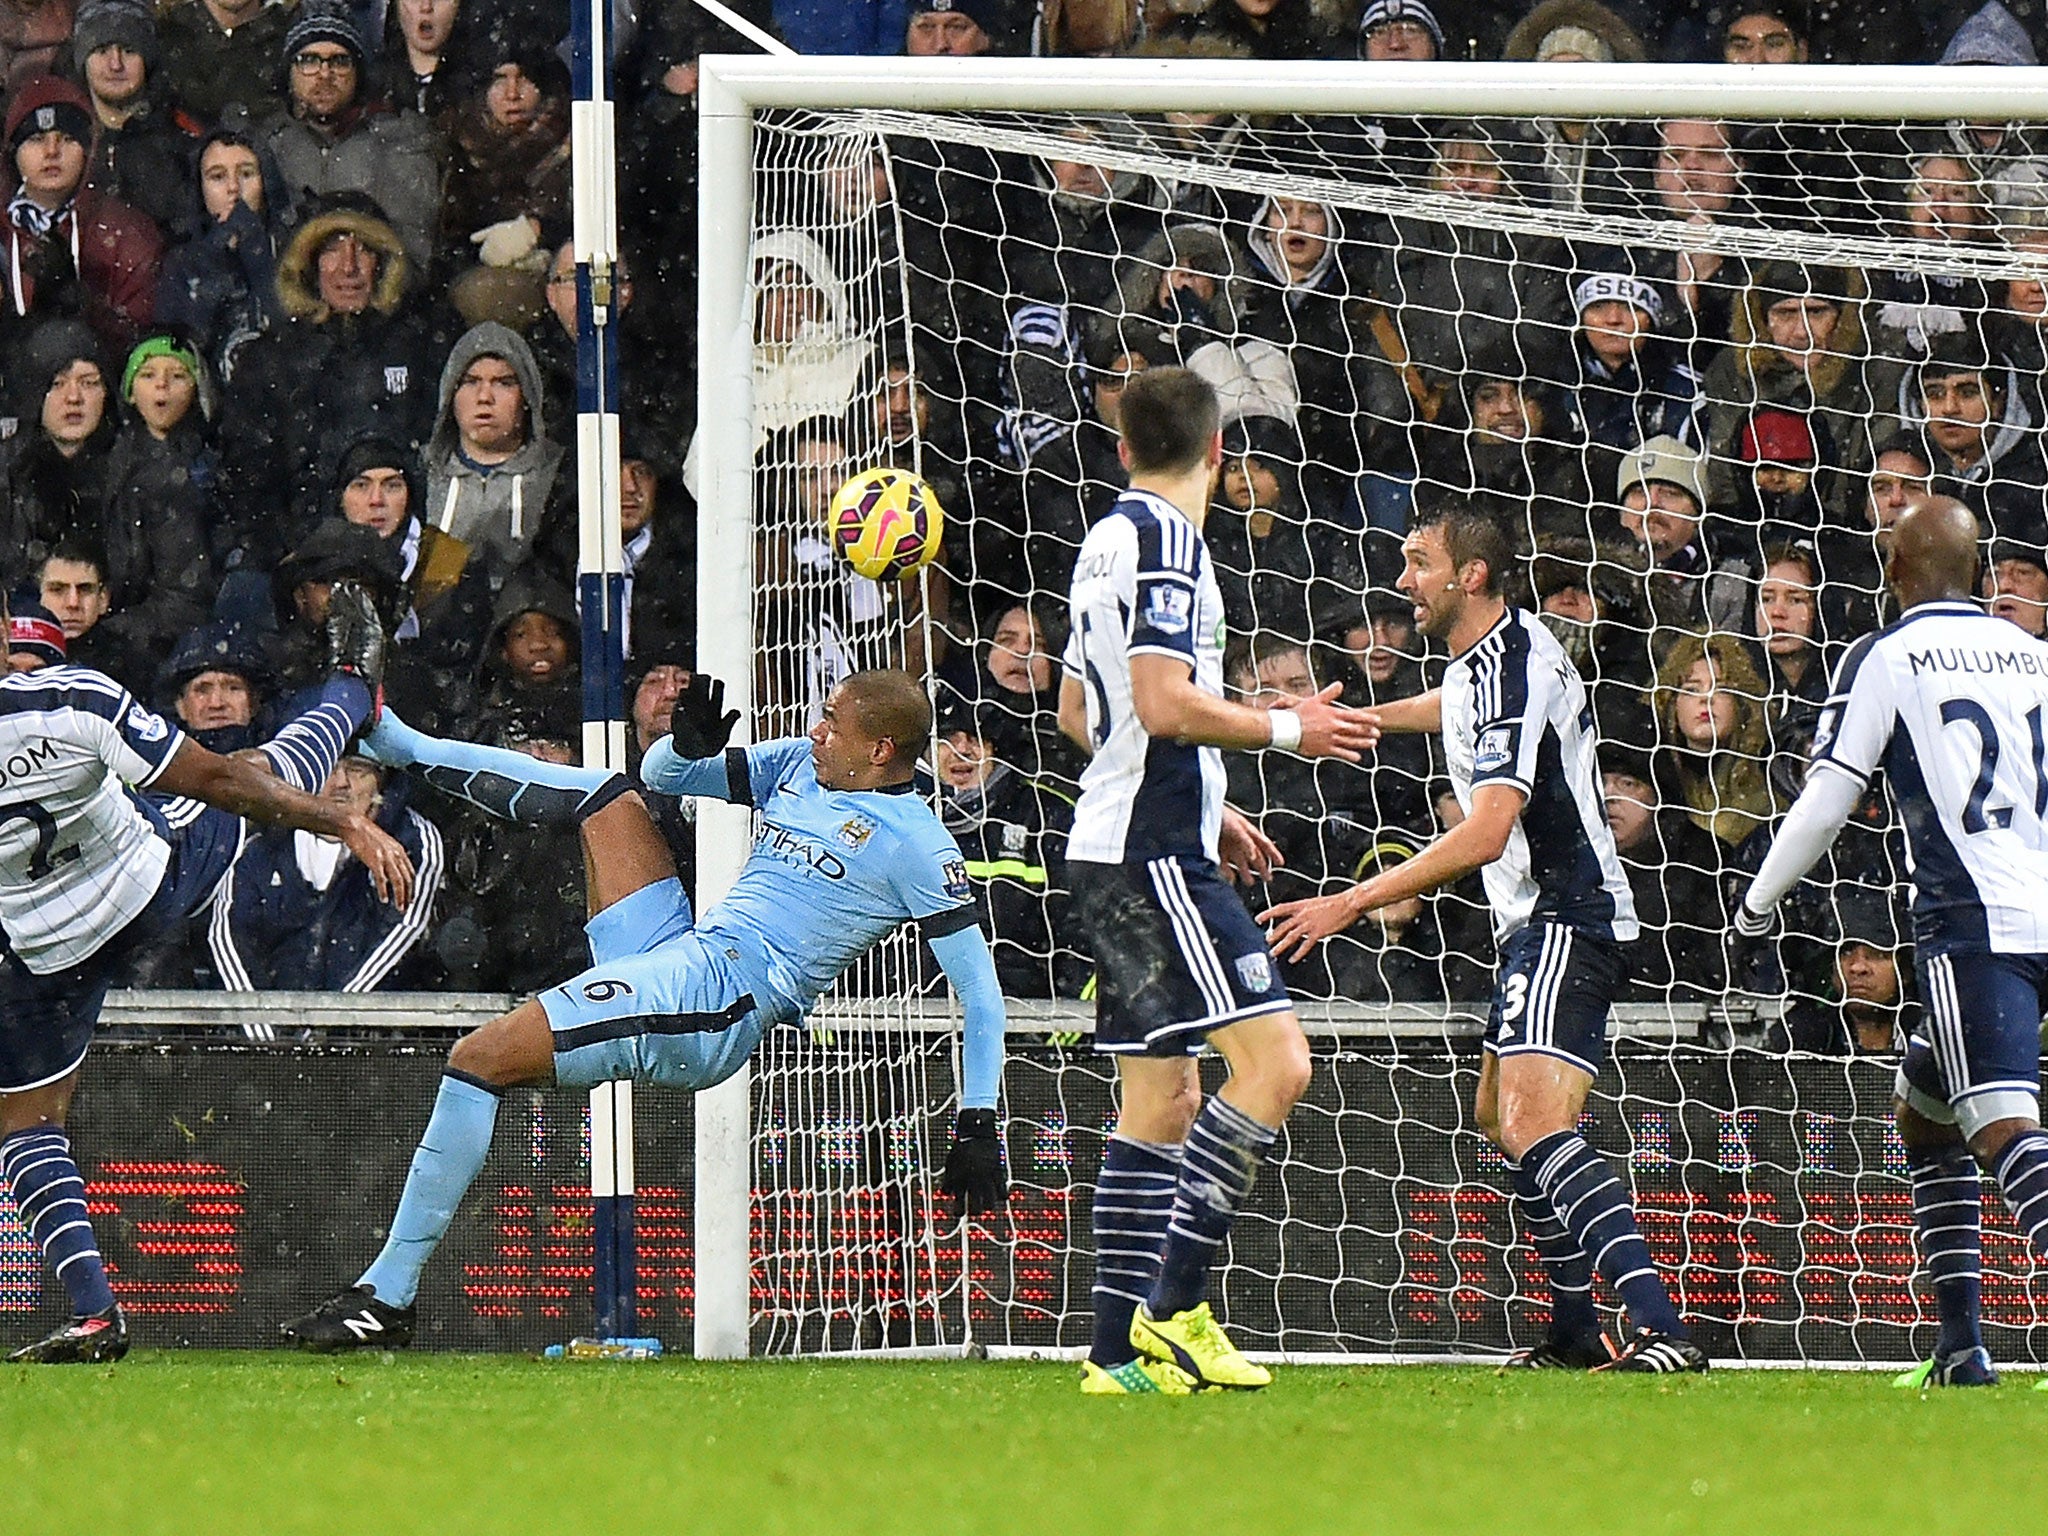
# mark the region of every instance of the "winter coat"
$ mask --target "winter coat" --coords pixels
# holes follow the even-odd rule
[[[1727,928],[1718,873],[1725,860],[1712,835],[1688,817],[1668,810],[1655,816],[1650,837],[1642,847],[1619,855],[1634,897],[1641,933],[1626,945],[1626,1000],[1634,1002],[1699,1001],[1719,995],[1726,987],[1722,937]]]
[[[189,190],[194,178],[192,155],[198,125],[173,105],[166,92],[152,84],[144,100],[118,129],[100,125],[87,177],[87,183],[148,217],[162,234],[168,234],[185,218]]]
[[[110,346],[124,353],[151,322],[163,242],[148,218],[87,186],[79,192],[53,231],[54,241],[47,243],[10,220],[5,223],[5,243],[0,248],[0,284],[14,315],[22,317],[72,312],[73,305]]]
[[[1700,380],[1676,344],[1655,334],[1643,340],[1633,358],[1619,369],[1610,369],[1589,349],[1582,334],[1575,340],[1576,383],[1566,391],[1568,435],[1586,446],[1587,479],[1596,495],[1610,495],[1617,482],[1621,456],[1653,437],[1670,436],[1697,450],[1702,446]]]
[[[945,826],[960,846],[1004,995],[1015,997],[1079,997],[1090,972],[1077,934],[1071,930],[1064,850],[1072,818],[1072,801],[1057,790],[1000,761],[980,786],[966,792],[942,789],[940,809]]]
[[[1092,317],[1116,306],[1118,259],[1123,253],[1145,247],[1163,229],[1160,211],[1145,200],[1142,178],[1130,173],[1112,173],[1108,200],[1069,197],[1056,191],[1042,161],[1032,161],[1030,174],[1018,181],[999,183],[994,191],[1002,234],[995,247],[1001,292],[1008,296],[1000,319],[1001,397],[1005,408],[998,439],[1008,461],[1022,468],[1031,465],[1040,450],[1090,415],[1081,367]]]
[[[147,216],[86,181],[40,234],[27,221],[26,213],[11,212],[0,224],[0,287],[12,317],[75,315],[85,319],[108,346],[124,354],[153,318],[155,290],[163,246],[161,234]],[[20,126],[41,106],[63,104],[92,112],[86,93],[70,80],[42,75],[23,84],[10,101],[5,118],[5,138],[11,142]],[[9,197],[19,188],[11,154],[7,159]],[[89,167],[101,137],[96,127],[87,150]]]
[[[1379,313],[1354,247],[1348,245],[1341,211],[1326,204],[1327,246],[1317,265],[1298,281],[1292,278],[1267,220],[1273,201],[1268,197],[1255,214],[1245,243],[1251,266],[1240,323],[1247,333],[1277,345],[1286,353],[1298,385],[1300,405],[1297,417],[1314,499],[1326,500],[1348,491],[1350,481],[1366,464],[1383,465],[1388,455],[1372,439],[1408,416],[1410,404],[1398,364],[1387,356],[1375,331]]]
[[[1927,447],[1934,460],[1932,487],[1934,494],[1953,497],[1970,506],[1988,537],[2016,539],[2038,547],[2048,543],[2048,458],[2042,444],[2043,423],[2032,419],[2021,377],[2013,364],[2003,358],[1993,360],[1993,373],[2001,372],[2005,403],[2002,417],[1989,425],[1985,455],[1963,471],[1929,437]],[[1896,396],[1900,420],[1911,431],[1925,431],[1926,414],[1913,370],[1900,377]]]
[[[1774,405],[1821,420],[1835,448],[1837,469],[1822,505],[1830,523],[1848,524],[1874,458],[1873,444],[1888,435],[1894,418],[1874,402],[1864,367],[1865,343],[1862,304],[1855,296],[1843,305],[1829,351],[1804,372],[1769,343],[1766,316],[1768,297],[1746,288],[1732,310],[1731,345],[1716,358],[1706,373],[1709,501],[1720,506],[1737,500],[1737,441],[1755,406]]]
[[[417,452],[431,425],[435,369],[441,354],[434,338],[404,306],[410,263],[390,226],[359,208],[340,206],[316,213],[297,228],[277,263],[276,292],[284,320],[235,355],[233,381],[220,434],[228,513],[256,542],[276,549],[292,547],[319,520],[334,467],[347,445],[367,435],[380,435]],[[333,234],[349,232],[383,258],[370,308],[357,315],[336,314],[320,299],[316,271],[318,249]]]
[[[163,325],[179,327],[194,340],[223,384],[232,384],[240,348],[285,319],[276,284],[277,261],[294,219],[294,204],[272,156],[258,149],[265,212],[260,215],[238,200],[226,220],[215,220],[205,208],[193,175],[187,204],[173,226],[183,237],[163,258],[156,296],[156,320]]]
[[[506,575],[538,554],[549,574],[566,583],[573,580],[576,562],[572,480],[565,470],[565,451],[547,437],[543,387],[534,357],[523,339],[503,325],[488,321],[467,331],[451,350],[441,371],[436,425],[425,455],[428,484],[423,516],[430,526],[471,546],[472,558],[482,558],[494,591],[503,585]],[[528,411],[528,433],[524,445],[504,462],[484,468],[463,457],[453,413],[455,393],[463,375],[478,358],[488,355],[503,358],[515,370]]]
[[[1138,320],[1162,338],[1170,355],[1149,361],[1178,363],[1204,378],[1217,393],[1224,425],[1249,416],[1272,416],[1293,424],[1301,402],[1301,389],[1287,350],[1269,340],[1248,334],[1240,322],[1245,294],[1237,260],[1221,232],[1197,225],[1171,227],[1117,265],[1116,317],[1120,324]],[[1192,288],[1175,288],[1161,298],[1161,280],[1175,268],[1205,275],[1215,282],[1214,298],[1202,300]]]
[[[248,118],[258,120],[284,108],[282,58],[286,36],[297,15],[296,8],[266,4],[248,21],[230,30],[221,28],[202,0],[180,0],[158,16],[161,59],[152,73],[161,77],[185,108],[207,124],[219,122],[230,104],[238,104]]]
[[[542,247],[548,248],[565,236],[569,205],[569,132],[566,101],[544,100],[533,124],[514,132],[497,125],[480,94],[451,116],[447,129],[447,172],[440,217],[441,235],[452,256],[466,264],[477,257],[469,235],[490,225],[524,214],[539,222]]]
[[[308,876],[300,854],[322,842],[311,834],[287,829],[257,828],[214,896],[208,940],[224,991],[285,990],[369,992],[384,986],[430,929],[445,873],[446,852],[441,831],[405,804],[404,779],[394,776],[385,787],[375,821],[402,844],[416,871],[412,899],[403,912],[377,898],[367,869],[344,851],[324,890]]]
[[[1229,627],[1234,633],[1282,636],[1305,644],[1346,607],[1355,615],[1359,596],[1366,584],[1360,535],[1303,504],[1298,464],[1274,449],[1290,435],[1282,429],[1255,434],[1256,456],[1280,481],[1280,505],[1242,512],[1219,495],[1202,526]],[[1276,428],[1278,423],[1254,422],[1256,428]]]
[[[287,184],[296,194],[320,198],[349,191],[374,198],[414,263],[425,269],[436,255],[441,188],[438,138],[428,122],[416,114],[396,114],[386,106],[359,104],[348,109],[336,124],[325,126],[281,112],[263,124],[254,137],[272,152]]]
[[[81,535],[104,553],[111,610],[98,626],[142,653],[159,652],[185,630],[202,621],[214,591],[204,529],[206,501],[174,456],[152,439],[140,444],[107,423],[73,457],[66,458],[38,426],[15,438],[0,465],[0,574],[10,589],[32,584],[42,561],[61,539]]]

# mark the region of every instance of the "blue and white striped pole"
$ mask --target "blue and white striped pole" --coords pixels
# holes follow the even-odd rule
[[[585,765],[624,768],[627,762],[623,688],[624,588],[620,518],[616,169],[608,0],[572,0],[570,43],[574,94],[571,119],[573,235],[578,300],[576,453],[579,515],[579,606],[581,615]],[[592,1089],[590,1128],[595,1333],[603,1340],[637,1334],[632,1095],[630,1081]]]

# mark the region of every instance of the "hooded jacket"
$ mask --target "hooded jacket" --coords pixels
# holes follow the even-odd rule
[[[1839,320],[1827,352],[1804,371],[1770,343],[1767,316],[1772,302],[1810,287],[1800,269],[1787,264],[1766,263],[1758,267],[1732,310],[1730,345],[1717,356],[1704,377],[1708,404],[1709,500],[1719,506],[1739,500],[1735,446],[1745,423],[1758,406],[1775,405],[1820,419],[1835,449],[1838,470],[1821,503],[1830,523],[1847,524],[1857,511],[1851,504],[1873,461],[1872,443],[1888,434],[1889,420],[1874,401],[1865,370],[1867,349],[1863,310],[1864,281],[1855,270],[1817,271],[1811,289],[1838,302]]]
[[[172,227],[183,231],[183,240],[164,257],[156,295],[156,321],[180,328],[192,337],[224,383],[232,378],[239,348],[284,319],[276,284],[277,261],[295,215],[293,201],[272,155],[260,145],[256,150],[265,211],[259,214],[238,200],[226,220],[217,220],[206,210],[196,174],[187,175],[189,200]],[[191,154],[194,169],[207,148],[222,139],[217,132],[200,140]]]
[[[41,233],[29,226],[27,209],[11,204],[0,237],[0,285],[11,313],[18,317],[79,313],[110,346],[125,351],[153,318],[156,285],[163,247],[161,236],[146,215],[84,183]],[[68,80],[42,75],[22,85],[9,105],[3,131],[10,144],[18,128],[40,107],[65,103],[90,115],[93,111],[84,91]],[[8,156],[10,196],[19,188],[12,155]],[[87,149],[88,166],[99,144],[97,126]]]
[[[416,450],[431,422],[433,380],[440,356],[429,329],[417,323],[405,304],[411,265],[395,233],[364,198],[347,198],[317,208],[295,231],[277,261],[276,294],[283,321],[237,352],[221,437],[228,514],[250,543],[258,564],[273,562],[318,522],[334,466],[349,443],[375,433]],[[320,296],[316,266],[321,245],[340,233],[351,235],[381,258],[369,307],[360,314],[337,314]]]
[[[761,342],[753,348],[753,397],[754,431],[749,453],[757,453],[770,436],[816,415],[840,419],[851,403],[873,344],[862,334],[862,317],[854,312],[852,299],[828,251],[816,238],[799,230],[781,230],[759,237],[749,251],[750,268],[756,276],[773,263],[788,263],[817,297],[814,313],[788,342]],[[699,437],[693,436],[684,467],[684,483],[693,496],[699,494]]]
[[[1964,472],[1927,436],[1927,449],[1934,471],[1932,487],[1935,494],[1954,497],[1970,507],[1989,536],[2012,538],[2038,546],[2048,542],[2048,459],[2041,442],[2043,424],[2032,419],[2019,371],[2008,357],[1992,356],[1985,375],[1999,380],[2005,400],[2001,414],[1987,425],[1985,454]],[[1925,433],[1927,424],[1924,402],[1918,387],[1919,369],[1904,370],[1898,384],[1897,405],[1901,422],[1910,431]]]
[[[189,481],[148,471],[146,450],[126,442],[112,398],[99,427],[74,455],[63,455],[40,425],[41,390],[58,371],[81,359],[97,363],[104,377],[119,381],[99,354],[93,334],[78,321],[55,321],[37,328],[18,353],[21,430],[0,461],[0,577],[13,587],[30,581],[53,546],[68,536],[80,536],[103,553],[112,608],[100,627],[134,649],[160,649],[201,618],[212,595],[212,578],[203,529],[205,499]]]
[[[573,529],[565,531],[569,484],[562,471],[566,452],[546,436],[542,381],[531,351],[517,333],[492,321],[466,331],[450,352],[441,373],[437,422],[426,452],[427,492],[422,517],[428,525],[470,545],[473,558],[482,556],[494,590],[503,585],[506,575],[544,549],[543,559],[553,575],[566,581],[574,570]],[[528,416],[524,445],[502,463],[483,467],[464,455],[454,417],[455,395],[463,375],[479,358],[500,357],[516,373]]]
[[[1333,205],[1323,205],[1326,245],[1316,264],[1299,279],[1292,276],[1280,248],[1280,236],[1269,226],[1276,200],[1270,196],[1260,203],[1245,240],[1251,268],[1243,291],[1242,329],[1282,349],[1294,370],[1300,397],[1298,422],[1315,478],[1346,485],[1365,464],[1385,462],[1385,450],[1369,451],[1367,443],[1381,424],[1404,421],[1410,410],[1400,366],[1387,356],[1381,334],[1397,336],[1371,296],[1369,281],[1349,258],[1343,212]]]

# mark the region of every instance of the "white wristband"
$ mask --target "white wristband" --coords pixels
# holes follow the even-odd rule
[[[1295,710],[1277,709],[1268,712],[1270,727],[1270,747],[1285,751],[1293,751],[1299,747],[1303,738],[1303,723],[1300,715]]]

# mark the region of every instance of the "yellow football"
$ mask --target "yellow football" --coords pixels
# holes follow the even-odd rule
[[[898,579],[934,560],[943,538],[943,512],[935,495],[921,478],[904,470],[886,466],[867,470],[848,479],[833,497],[829,515],[834,547],[858,574],[878,581]]]

